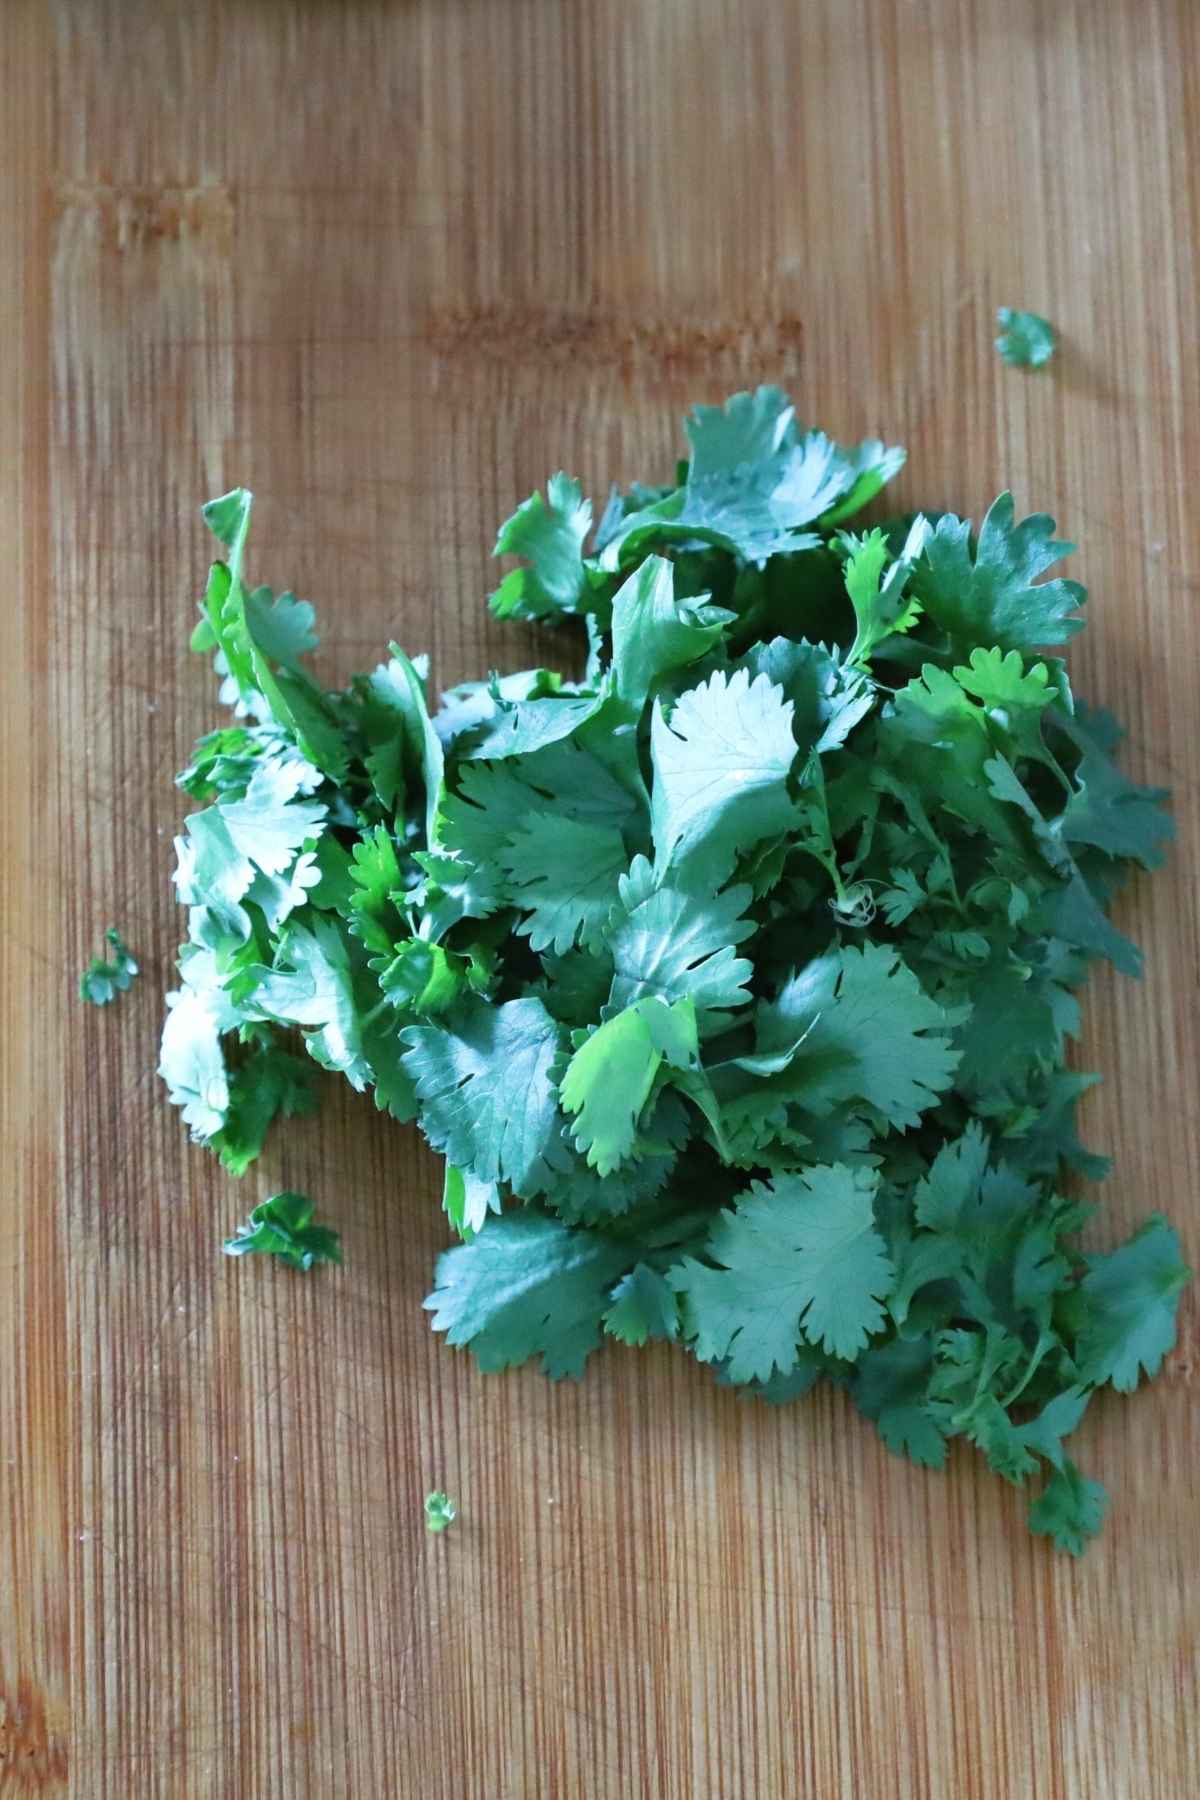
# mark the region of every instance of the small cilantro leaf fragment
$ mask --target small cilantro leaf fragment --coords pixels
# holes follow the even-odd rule
[[[430,1534],[440,1535],[454,1522],[458,1515],[457,1503],[444,1492],[436,1490],[427,1495],[424,1502],[424,1510],[426,1529]]]
[[[93,957],[80,977],[79,984],[80,998],[98,1006],[109,1004],[118,993],[126,991],[139,971],[139,965],[121,938],[115,926],[105,931],[105,939],[111,953],[108,958]]]
[[[193,644],[212,658],[232,719],[202,737],[178,782],[190,799],[173,875],[187,931],[163,1028],[159,1070],[191,1133],[238,1176],[260,1155],[273,1122],[310,1112],[331,1069],[444,1154],[444,1252],[427,1306],[435,1328],[489,1371],[536,1361],[550,1377],[577,1376],[604,1343],[674,1345],[750,1396],[783,1405],[827,1380],[843,1387],[892,1452],[937,1470],[960,1438],[1002,1479],[1031,1493],[1029,1527],[1075,1555],[1102,1524],[1107,1496],[1070,1461],[1070,1443],[1097,1388],[1135,1389],[1170,1353],[1186,1271],[1175,1232],[1158,1214],[1116,1250],[1078,1248],[1089,1206],[1061,1195],[1064,1175],[1100,1178],[1108,1164],[1079,1142],[1075,1107],[1098,1077],[1068,1063],[1083,1017],[1078,996],[1096,957],[1136,976],[1141,954],[1109,916],[1127,876],[1160,865],[1173,830],[1164,795],[1121,771],[1116,721],[1075,697],[1065,660],[1046,652],[1083,630],[1084,589],[1056,569],[1069,549],[1043,514],[1021,520],[1003,493],[976,526],[935,506],[855,532],[845,526],[904,462],[879,439],[847,446],[800,422],[786,394],[766,386],[689,414],[687,455],[670,480],[613,490],[596,531],[580,484],[559,473],[501,526],[496,553],[516,559],[490,601],[495,615],[537,626],[579,621],[581,675],[537,665],[453,684],[434,707],[428,660],[398,648],[339,691],[320,687],[307,662],[317,640],[312,606],[247,579],[250,492],[238,488],[204,509],[226,559],[212,565]],[[284,1194],[258,1208],[230,1251],[264,1248],[300,1261],[321,1237],[306,1200]],[[1033,315],[1004,314],[1011,350],[1034,364],[1051,339]],[[107,965],[89,973],[103,999],[123,983]]]
[[[1011,366],[1037,368],[1044,366],[1054,354],[1057,342],[1056,334],[1050,322],[1035,313],[1002,306],[997,310],[997,322],[1000,330],[994,345],[1003,360]]]
[[[226,1254],[235,1258],[254,1253],[268,1254],[304,1272],[321,1262],[341,1264],[342,1256],[338,1234],[329,1228],[313,1224],[314,1204],[306,1195],[283,1190],[254,1206],[248,1220],[222,1245]]]

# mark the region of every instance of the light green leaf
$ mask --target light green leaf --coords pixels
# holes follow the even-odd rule
[[[340,1072],[360,1091],[372,1083],[373,1071],[364,1051],[362,1023],[355,998],[349,945],[335,921],[319,914],[310,929],[293,923],[283,938],[275,968],[263,971],[247,1008],[251,1016],[306,1028],[305,1042],[310,1053],[323,1067]]]
[[[561,472],[548,481],[546,500],[536,491],[501,528],[493,555],[517,554],[526,560],[526,566],[509,572],[491,597],[490,606],[497,617],[540,620],[581,611],[587,591],[581,549],[592,524],[592,507],[577,483]]]
[[[464,1240],[469,1241],[484,1227],[489,1213],[501,1214],[502,1204],[497,1183],[480,1180],[471,1170],[460,1170],[447,1160],[445,1165],[443,1199],[443,1208],[452,1226]]]
[[[601,1177],[612,1174],[634,1151],[639,1123],[664,1061],[684,1071],[699,1066],[695,1006],[689,998],[668,1005],[656,996],[642,999],[608,1019],[579,1044],[563,1076],[559,1094],[564,1111],[576,1115],[573,1128],[576,1144]]]
[[[788,829],[796,813],[786,785],[796,755],[791,706],[779,689],[761,675],[752,682],[745,669],[728,676],[719,670],[700,686],[681,696],[668,721],[656,702],[650,731],[653,775],[652,817],[658,865],[662,870],[703,857],[705,870],[726,876],[738,855],[763,838]]]
[[[674,591],[674,566],[662,557],[648,556],[615,593],[612,604],[612,665],[615,693],[628,711],[636,717],[662,677],[697,661],[717,645],[725,625],[736,615],[707,603],[705,596],[677,600]]]

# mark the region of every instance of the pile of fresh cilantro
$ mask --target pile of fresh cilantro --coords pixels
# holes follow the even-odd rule
[[[1115,1251],[1084,1254],[1075,1240],[1091,1209],[1062,1191],[1064,1177],[1104,1170],[1075,1136],[1074,1104],[1094,1078],[1066,1066],[1080,1018],[1076,993],[1095,956],[1136,975],[1139,955],[1107,913],[1131,866],[1156,867],[1171,829],[1158,792],[1131,784],[1110,760],[1118,728],[1074,699],[1063,661],[1040,652],[1077,632],[1084,590],[1047,572],[1066,550],[1042,515],[1019,521],[1004,494],[977,530],[953,515],[905,517],[854,536],[843,527],[903,463],[878,441],[847,449],[798,424],[785,395],[768,387],[692,413],[675,483],[614,493],[597,527],[576,483],[559,474],[504,525],[496,549],[522,558],[491,598],[496,615],[587,632],[583,679],[540,668],[454,687],[431,709],[425,667],[399,651],[339,692],[323,691],[304,667],[315,641],[311,606],[245,580],[250,495],[239,489],[204,509],[229,558],[213,566],[194,645],[213,652],[233,722],[203,738],[178,782],[197,805],[179,842],[175,881],[190,922],[163,1036],[161,1072],[194,1135],[240,1174],[260,1151],[270,1121],[314,1106],[314,1066],[339,1072],[446,1155],[444,1207],[462,1242],[438,1260],[432,1323],[491,1371],[539,1358],[548,1376],[578,1375],[603,1338],[676,1341],[728,1383],[780,1402],[826,1378],[843,1386],[893,1450],[935,1467],[962,1436],[1009,1482],[1039,1479],[1029,1523],[1076,1553],[1100,1525],[1106,1498],[1063,1448],[1098,1388],[1134,1389],[1171,1348],[1184,1270],[1175,1231],[1158,1215]]]

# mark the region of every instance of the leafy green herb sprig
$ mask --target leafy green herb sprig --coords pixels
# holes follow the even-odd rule
[[[1076,699],[1058,649],[1080,630],[1084,589],[1051,571],[1068,549],[1044,515],[1018,520],[1005,493],[976,528],[949,513],[896,519],[857,535],[847,525],[904,461],[874,440],[847,449],[800,425],[785,395],[764,387],[689,416],[689,455],[672,484],[614,492],[597,524],[578,484],[559,474],[502,527],[497,551],[520,557],[491,598],[497,617],[577,627],[589,650],[580,681],[543,667],[457,685],[431,707],[426,665],[399,650],[334,693],[311,676],[312,607],[245,579],[250,494],[238,489],[204,509],[227,557],[213,566],[193,644],[214,656],[232,721],[202,739],[179,783],[192,800],[174,878],[190,924],[163,1034],[161,1072],[192,1133],[238,1174],[257,1156],[272,1118],[311,1110],[313,1064],[339,1073],[446,1156],[444,1209],[461,1242],[438,1259],[432,1324],[491,1371],[537,1359],[548,1376],[579,1375],[602,1340],[675,1342],[727,1383],[776,1403],[828,1380],[843,1386],[893,1451],[937,1468],[960,1437],[1012,1484],[1036,1483],[1030,1525],[1076,1553],[1099,1526],[1106,1501],[1063,1448],[1098,1388],[1134,1389],[1170,1350],[1185,1271],[1174,1229],[1157,1214],[1121,1248],[1085,1254],[1076,1239],[1091,1209],[1063,1191],[1063,1177],[1104,1173],[1075,1133],[1075,1103],[1095,1078],[1067,1066],[1086,969],[1097,956],[1136,976],[1141,957],[1108,912],[1130,870],[1157,867],[1172,829],[1161,791],[1134,785],[1112,761],[1118,727]]]
[[[127,991],[139,971],[139,965],[114,926],[105,931],[105,941],[112,955],[106,958],[92,957],[79,979],[79,997],[97,1006],[107,1005],[113,1001],[119,993]]]
[[[283,1191],[267,1198],[252,1209],[249,1217],[224,1244],[225,1253],[233,1258],[255,1253],[270,1255],[305,1273],[318,1263],[342,1263],[342,1256],[338,1232],[312,1223],[315,1210],[313,1202],[305,1195],[290,1191]]]

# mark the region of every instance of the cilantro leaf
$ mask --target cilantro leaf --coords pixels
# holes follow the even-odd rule
[[[700,659],[719,642],[723,628],[737,615],[707,603],[705,597],[676,599],[673,564],[660,556],[648,556],[612,597],[612,667],[615,691],[628,710],[636,715],[663,677]]]
[[[469,1346],[481,1370],[496,1372],[540,1356],[544,1373],[552,1379],[581,1376],[587,1357],[601,1342],[601,1326],[613,1285],[630,1265],[628,1247],[595,1233],[574,1229],[536,1208],[528,1206],[493,1220],[472,1242],[454,1247],[438,1257],[435,1289],[425,1302],[435,1330],[445,1332],[450,1345]]]
[[[262,970],[251,1004],[251,1015],[280,1024],[307,1027],[305,1042],[309,1052],[324,1068],[343,1073],[354,1088],[361,1090],[373,1081],[373,1071],[364,1051],[363,1023],[355,995],[353,965],[349,942],[333,920],[317,915],[311,927],[291,925],[281,942],[275,968]]]
[[[1028,1448],[1042,1456],[1056,1469],[1062,1471],[1066,1461],[1061,1441],[1079,1426],[1090,1399],[1090,1391],[1077,1387],[1066,1389],[1054,1396],[1034,1419],[1020,1428],[1022,1440]]]
[[[558,1115],[553,1067],[562,1047],[559,1028],[538,999],[525,998],[494,1006],[478,1000],[468,1002],[440,1023],[409,1027],[402,1033],[406,1047],[402,1060],[421,1101],[421,1126],[430,1143],[458,1167],[486,1182],[507,1181],[519,1192],[538,1180],[554,1162]]]
[[[1174,837],[1174,822],[1160,804],[1169,796],[1166,789],[1140,786],[1128,780],[1111,761],[1086,715],[1056,719],[1057,727],[1081,753],[1074,774],[1075,785],[1056,828],[1068,843],[1094,847],[1111,856],[1133,859],[1149,870],[1164,862],[1163,845]]]
[[[604,928],[618,893],[618,877],[625,871],[628,859],[620,830],[611,825],[569,819],[546,811],[531,813],[511,832],[497,859],[507,876],[510,898],[528,915],[519,927],[536,952],[550,947],[560,956],[579,942],[588,948],[602,941]]]
[[[995,341],[995,347],[1003,360],[1010,366],[1040,368],[1053,356],[1057,341],[1055,332],[1049,321],[1035,313],[1002,306],[997,310],[997,321],[1000,331]]]
[[[462,996],[467,979],[461,961],[439,945],[420,938],[410,938],[395,945],[393,954],[379,959],[379,984],[384,995],[397,1010],[432,1016],[443,1013]]]
[[[360,835],[353,847],[348,872],[350,887],[346,907],[351,930],[367,948],[381,955],[388,954],[403,922],[396,906],[403,879],[394,839],[384,825],[378,825]]]
[[[1037,1463],[1027,1446],[1023,1434],[1013,1423],[1006,1409],[992,1393],[984,1393],[967,1409],[963,1423],[967,1437],[985,1456],[991,1469],[1013,1485],[1020,1486],[1029,1474],[1036,1472]]]
[[[295,667],[301,659],[317,648],[319,642],[315,630],[315,613],[311,604],[297,600],[289,591],[274,596],[270,589],[263,587],[246,594],[245,605],[254,640],[271,661],[289,667]]]
[[[604,1178],[577,1155],[563,1170],[556,1170],[542,1192],[545,1202],[566,1222],[605,1229],[616,1220],[659,1199],[678,1162],[674,1149],[661,1142],[621,1168],[619,1179]],[[653,1135],[660,1102],[653,1104],[644,1131]]]
[[[894,1454],[905,1455],[922,1466],[943,1468],[946,1458],[946,1437],[924,1403],[933,1361],[932,1346],[924,1336],[913,1339],[897,1338],[890,1342],[868,1347],[859,1357],[851,1393],[860,1411],[875,1422],[885,1443]]]
[[[959,1056],[948,1037],[951,1020],[944,1009],[923,991],[916,977],[893,948],[870,944],[825,954],[791,977],[774,1000],[758,1008],[758,1052],[787,1054],[785,1072],[768,1078],[812,1113],[825,1114],[841,1102],[853,1099],[867,1102],[896,1127],[911,1127],[949,1084]]]
[[[607,941],[614,968],[610,1005],[622,1009],[650,995],[669,1002],[686,999],[694,1003],[701,1037],[724,1023],[724,1013],[747,1004],[752,965],[734,951],[754,930],[744,915],[751,893],[740,885],[716,894],[672,884],[656,886],[652,870],[644,858],[638,858],[620,882],[621,910],[614,914]]]
[[[490,606],[498,618],[544,619],[580,611],[586,591],[586,578],[582,560],[582,545],[593,523],[591,502],[583,499],[580,484],[560,473],[548,481],[546,500],[538,492],[525,501],[500,529],[493,555],[516,554],[527,560],[524,567],[511,571],[491,597]]]
[[[345,776],[348,758],[336,720],[324,696],[294,660],[295,631],[282,635],[268,600],[268,590],[257,590],[259,605],[252,604],[243,580],[242,568],[253,498],[247,489],[237,489],[202,507],[202,516],[217,537],[230,551],[229,564],[214,564],[203,604],[204,621],[197,648],[216,644],[244,708],[261,712],[264,706],[280,729],[290,736],[305,758],[336,781]],[[288,660],[279,659],[281,649]]]
[[[424,826],[427,845],[432,849],[438,845],[438,826],[444,770],[444,755],[440,740],[430,718],[423,683],[415,665],[396,644],[389,645],[392,662],[377,669],[373,682],[378,692],[385,681],[400,720],[410,763],[419,773],[419,783],[424,795]]]
[[[1083,1380],[1097,1384],[1109,1382],[1121,1392],[1135,1389],[1142,1374],[1153,1377],[1175,1342],[1177,1303],[1191,1273],[1182,1260],[1178,1235],[1162,1216],[1155,1213],[1127,1243],[1111,1253],[1087,1257],[1088,1268],[1078,1291],[1083,1310],[1076,1352]]]
[[[1064,1459],[1063,1466],[1052,1473],[1042,1493],[1031,1501],[1028,1514],[1030,1529],[1037,1534],[1051,1537],[1058,1548],[1076,1556],[1081,1555],[1089,1541],[1100,1531],[1108,1506],[1108,1496],[1101,1483],[1084,1478],[1071,1459]]]
[[[701,405],[684,421],[692,452],[685,485],[623,516],[617,529],[607,532],[601,562],[609,569],[651,541],[699,541],[720,547],[748,563],[763,566],[770,557],[806,548],[821,541],[815,532],[804,529],[819,521],[831,524],[857,510],[903,465],[904,453],[873,441],[847,451],[818,431],[801,432],[788,399],[776,388],[760,388],[753,394],[737,394],[722,408]]]
[[[906,593],[913,566],[923,551],[931,529],[927,520],[918,514],[899,557],[892,559],[887,534],[877,527],[859,539],[845,533],[841,541],[846,556],[845,583],[857,620],[857,632],[846,661],[852,665],[866,664],[874,653],[888,638],[911,631],[921,612],[920,601]]]
[[[769,1379],[775,1371],[786,1373],[795,1365],[800,1337],[836,1356],[853,1358],[884,1322],[883,1302],[895,1275],[874,1223],[873,1198],[879,1177],[868,1171],[832,1165],[753,1184],[732,1212],[724,1213],[709,1237],[705,1252],[713,1268],[687,1257],[670,1278],[684,1301],[685,1333],[701,1361],[726,1361],[733,1380]]]
[[[162,1031],[158,1072],[167,1085],[171,1103],[181,1108],[183,1120],[198,1141],[210,1140],[223,1127],[230,1104],[229,1082],[221,1048],[222,1018],[216,998],[186,986],[179,991],[167,995],[167,1012]]]
[[[1083,621],[1071,616],[1086,603],[1086,591],[1076,582],[1059,578],[1037,583],[1037,578],[1075,546],[1053,540],[1054,520],[1037,514],[1015,524],[1012,494],[1003,493],[993,502],[973,543],[970,523],[947,513],[939,519],[914,570],[909,587],[935,626],[947,634],[955,651],[964,655],[979,646],[1021,650],[1064,642],[1081,629]]]
[[[776,638],[753,646],[739,661],[738,667],[747,670],[753,682],[761,674],[781,690],[793,708],[792,727],[796,743],[801,752],[821,755],[841,746],[858,723],[870,713],[875,704],[875,694],[862,672],[849,667],[823,646],[785,638]]]
[[[727,873],[737,855],[765,837],[785,830],[795,817],[786,783],[796,755],[791,704],[764,675],[752,680],[743,669],[728,677],[721,670],[680,698],[668,722],[659,703],[655,704],[651,730],[651,754],[654,772],[653,830],[660,868],[683,864],[702,852],[710,868]]]
[[[249,1217],[223,1245],[225,1253],[233,1258],[253,1253],[268,1254],[303,1272],[322,1262],[341,1264],[342,1256],[338,1234],[331,1229],[313,1224],[314,1205],[308,1197],[297,1192],[285,1191],[271,1196],[254,1207]]]
[[[271,760],[258,763],[241,800],[220,802],[219,815],[236,852],[267,875],[278,875],[292,863],[296,852],[306,841],[318,836],[327,810],[321,802],[298,801],[294,798],[303,782],[303,764]]]
[[[605,1331],[629,1346],[641,1346],[650,1341],[674,1341],[679,1334],[679,1311],[677,1298],[667,1278],[644,1263],[639,1263],[613,1288],[612,1303],[602,1318]]]
[[[698,1067],[699,1059],[695,1004],[687,997],[669,1005],[656,996],[637,1001],[605,1021],[578,1045],[561,1081],[560,1096],[564,1111],[575,1116],[575,1143],[600,1176],[608,1175],[633,1153],[638,1125],[663,1062],[684,1070]]]
[[[179,900],[193,910],[192,936],[209,944],[228,935],[245,942],[251,935],[250,919],[241,903],[255,879],[254,865],[236,846],[218,807],[211,807],[186,819],[186,837],[175,839],[176,867],[174,878]]]
[[[432,1491],[425,1497],[424,1508],[426,1528],[430,1534],[439,1535],[443,1532],[454,1522],[458,1515],[457,1504],[443,1491]]]
[[[502,1205],[498,1188],[494,1182],[483,1181],[470,1170],[460,1170],[448,1161],[445,1166],[443,1208],[453,1228],[467,1241],[483,1229],[489,1213],[501,1213]]]
[[[93,957],[80,977],[79,984],[80,998],[98,1006],[109,1004],[118,993],[126,991],[139,971],[139,965],[121,938],[115,927],[109,927],[105,933],[105,939],[112,953],[108,959]]]
[[[1021,755],[1046,763],[1057,775],[1057,765],[1048,753],[1043,735],[1043,720],[1048,706],[1060,697],[1057,685],[1052,683],[1047,663],[1039,662],[1027,667],[1024,657],[1015,649],[1005,653],[995,646],[987,650],[977,646],[971,653],[968,665],[953,668],[955,682],[978,701],[995,730],[1002,749],[1010,747]]]
[[[601,713],[607,694],[578,695],[559,694],[500,705],[463,751],[465,757],[478,760],[498,760],[514,757],[526,757],[572,737],[586,723]]]
[[[239,1177],[260,1154],[270,1125],[276,1117],[296,1117],[314,1112],[317,1102],[311,1065],[272,1044],[254,1044],[245,1059],[227,1073],[228,1095],[220,1127],[208,1139],[227,1171]]]

